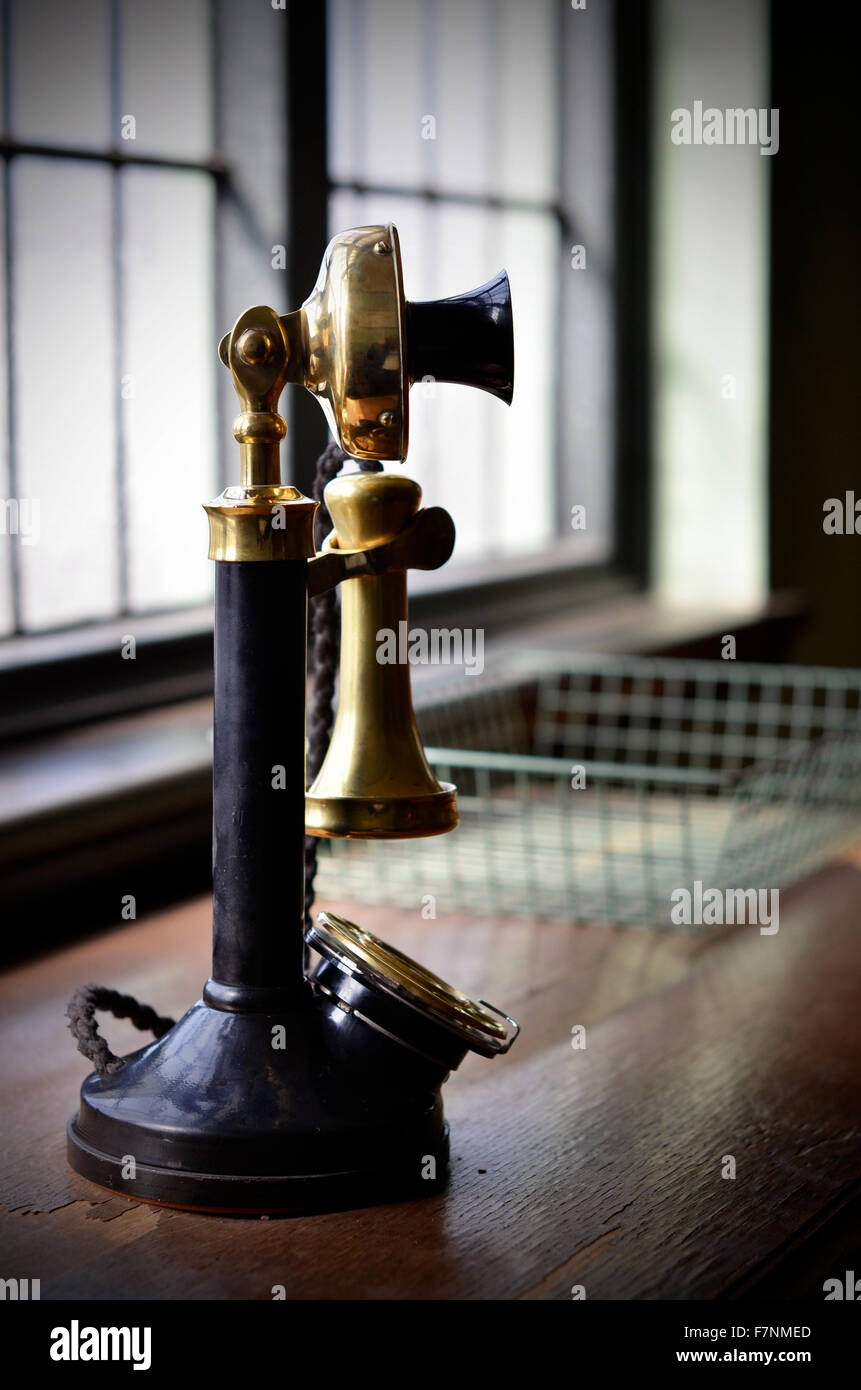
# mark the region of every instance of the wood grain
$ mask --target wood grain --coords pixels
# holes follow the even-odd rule
[[[523,1024],[523,1036],[507,1059],[470,1059],[445,1087],[453,1138],[451,1184],[438,1198],[336,1215],[271,1221],[201,1217],[148,1207],[96,1190],[65,1166],[63,1132],[86,1067],[64,1027],[63,1010],[72,987],[92,979],[127,989],[166,1012],[180,1013],[198,994],[208,965],[208,905],[197,902],[9,973],[0,983],[3,1017],[2,1264],[19,1277],[42,1278],[42,1298],[270,1298],[273,1285],[284,1284],[289,1298],[565,1299],[581,1283],[588,1298],[705,1298],[741,1295],[764,1280],[773,1296],[781,1296],[781,1267],[792,1267],[792,1293],[805,1290],[804,1244],[815,1233],[858,1219],[861,1160],[861,1026],[858,983],[861,870],[848,862],[823,871],[781,902],[781,931],[772,938],[743,927],[682,936],[459,917],[423,923],[412,913],[338,905],[456,983],[508,1007]],[[139,1045],[140,1036],[110,1020],[105,1028],[116,1051]],[[571,1027],[586,1024],[587,1049],[571,1050]],[[736,1159],[736,1179],[720,1177],[725,1155]]]

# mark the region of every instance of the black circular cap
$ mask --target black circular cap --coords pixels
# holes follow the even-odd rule
[[[305,934],[306,942],[336,969],[317,971],[313,977],[351,1009],[404,1044],[453,1070],[469,1049],[488,1057],[507,1052],[519,1032],[518,1024],[493,1006],[465,995],[393,947],[348,920],[330,912],[322,912]]]

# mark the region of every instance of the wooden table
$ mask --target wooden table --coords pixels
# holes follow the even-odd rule
[[[334,904],[454,982],[505,1006],[522,1022],[522,1036],[509,1056],[492,1062],[471,1056],[444,1088],[452,1131],[452,1177],[447,1192],[421,1201],[317,1217],[265,1220],[197,1216],[136,1203],[93,1187],[66,1167],[64,1130],[87,1067],[65,1028],[64,1007],[74,986],[92,981],[113,985],[176,1016],[198,996],[208,966],[208,903],[198,901],[10,972],[2,980],[2,1274],[41,1279],[42,1298],[269,1299],[279,1283],[291,1298],[570,1299],[572,1285],[583,1285],[588,1299],[701,1299],[744,1295],[822,1298],[822,1280],[857,1266],[861,1214],[861,1016],[858,981],[861,952],[861,861],[859,857],[832,865],[782,898],[780,932],[762,937],[755,927],[694,929],[683,935],[461,918],[427,922],[403,911]],[[141,1034],[107,1018],[102,1025],[116,1052],[140,1046]],[[586,1049],[570,1046],[574,1026],[586,1025]],[[735,1159],[735,1179],[721,1177],[727,1155]]]

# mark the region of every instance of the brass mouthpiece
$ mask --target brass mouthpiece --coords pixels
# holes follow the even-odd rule
[[[458,824],[455,787],[437,782],[424,754],[413,711],[409,664],[380,660],[381,633],[398,633],[407,620],[406,569],[394,569],[384,574],[350,578],[341,588],[341,645],[338,708],[328,752],[317,778],[306,794],[306,832],[323,837],[378,839],[423,837],[447,832]],[[336,528],[328,543],[346,555],[386,545],[400,536],[419,511],[422,489],[413,480],[393,473],[360,473],[339,477],[327,485],[325,499]]]

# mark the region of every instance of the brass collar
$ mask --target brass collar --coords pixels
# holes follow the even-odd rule
[[[209,559],[221,561],[306,560],[314,554],[313,519],[318,505],[291,486],[269,485],[243,486],[230,486],[217,498],[205,506],[209,519],[210,538]]]

